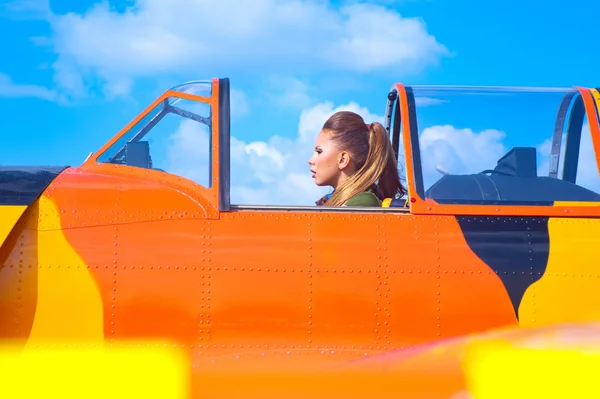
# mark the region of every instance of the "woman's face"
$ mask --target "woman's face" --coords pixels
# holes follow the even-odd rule
[[[339,150],[335,145],[328,134],[322,130],[317,137],[315,144],[313,155],[308,162],[311,167],[312,176],[318,186],[331,186],[335,189],[339,183],[343,175],[343,170],[347,165],[349,158],[347,152]]]

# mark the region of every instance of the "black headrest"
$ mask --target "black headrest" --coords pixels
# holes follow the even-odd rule
[[[136,142],[128,142],[126,145],[126,165],[131,166],[145,168],[150,168],[150,160],[149,143],[146,141],[140,141]]]
[[[513,176],[528,177],[537,177],[537,166],[536,149],[532,147],[515,147],[498,160],[496,168],[493,170]]]

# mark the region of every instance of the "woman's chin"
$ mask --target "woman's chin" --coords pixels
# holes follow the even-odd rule
[[[314,183],[318,186],[331,186],[331,181],[328,181],[321,178],[317,175],[313,177]]]

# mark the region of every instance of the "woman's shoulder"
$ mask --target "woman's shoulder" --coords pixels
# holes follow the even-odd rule
[[[381,206],[381,202],[379,198],[374,194],[372,190],[368,190],[357,194],[350,198],[345,204],[345,206]]]

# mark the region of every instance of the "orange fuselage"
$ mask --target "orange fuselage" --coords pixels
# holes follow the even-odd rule
[[[207,375],[261,375],[267,379],[253,384],[269,388],[268,373],[291,372],[301,387],[304,374],[343,369],[369,371],[396,368],[391,394],[408,393],[448,397],[466,387],[460,357],[461,343],[447,349],[441,361],[434,345],[498,328],[536,327],[563,322],[579,322],[600,319],[599,275],[596,264],[600,254],[600,220],[588,216],[598,215],[598,204],[556,203],[552,206],[463,206],[463,216],[453,214],[454,205],[441,205],[419,198],[412,170],[408,169],[410,208],[356,210],[319,207],[298,209],[220,207],[222,173],[218,145],[213,150],[213,181],[209,189],[161,171],[89,161],[81,167],[63,170],[29,205],[20,207],[2,207],[4,240],[0,249],[0,339],[13,341],[18,349],[51,343],[94,345],[174,345],[188,356],[192,397],[205,397],[212,390],[229,389],[229,377],[215,378],[207,389]],[[212,132],[214,143],[220,139],[217,112]],[[217,107],[218,85],[212,98],[202,100]],[[379,354],[382,363],[361,361]],[[410,148],[408,134],[404,135],[405,147]],[[435,373],[436,384],[426,384]],[[403,105],[406,120],[409,108]]]

